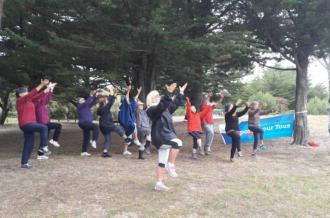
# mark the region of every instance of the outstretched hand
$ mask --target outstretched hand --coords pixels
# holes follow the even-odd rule
[[[239,106],[242,102],[242,100],[240,99],[238,99],[235,104],[237,106]]]
[[[47,79],[41,79],[40,85],[41,84],[43,86],[47,86],[49,84],[49,80]]]
[[[188,83],[186,83],[182,86],[179,86],[180,93],[183,94],[184,94],[185,91],[187,87]]]
[[[90,96],[94,96],[98,93],[97,92],[96,90],[92,90],[90,93]]]

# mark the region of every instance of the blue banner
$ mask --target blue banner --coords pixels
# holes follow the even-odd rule
[[[273,117],[265,118],[260,120],[260,126],[264,131],[264,140],[277,139],[275,138],[291,137],[293,136],[294,118],[294,114],[284,114],[286,115],[282,115]],[[241,142],[244,143],[252,142],[254,141],[253,134],[249,129],[248,131],[248,121],[244,121],[240,123],[241,135]],[[220,125],[220,132],[223,140],[225,144],[231,144],[231,138],[225,133],[224,129],[224,125]]]

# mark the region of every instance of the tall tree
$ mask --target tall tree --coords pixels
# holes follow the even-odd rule
[[[294,137],[293,143],[298,144],[306,144],[309,137],[309,133],[307,119],[307,104],[308,82],[308,76],[307,71],[310,58],[316,55],[318,45],[322,42],[322,38],[330,36],[324,33],[329,28],[330,10],[330,6],[329,1],[325,0],[251,0],[241,1],[241,12],[244,26],[255,34],[260,43],[268,47],[274,52],[281,54],[281,57],[293,63],[296,67],[296,73],[295,114]]]

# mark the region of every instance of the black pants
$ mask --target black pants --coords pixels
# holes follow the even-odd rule
[[[238,131],[233,131],[229,133],[227,133],[232,139],[232,145],[230,158],[234,158],[234,156],[237,148],[238,153],[239,152],[241,151],[240,140],[240,132]]]
[[[94,132],[93,133],[92,140],[95,141],[98,139],[99,130],[97,125],[91,122],[82,122],[84,123],[79,123],[79,127],[83,130],[83,137],[82,152],[87,152],[88,145],[90,141],[90,131]]]
[[[198,141],[197,143],[198,139],[201,139],[201,133],[199,132],[194,131],[190,133],[189,133],[193,138],[193,149],[198,149]]]
[[[256,149],[257,149],[259,138],[260,136],[260,140],[264,140],[263,139],[264,132],[263,129],[255,126],[249,126],[248,129],[253,132],[254,136],[254,143],[253,148]]]
[[[54,129],[54,134],[52,139],[55,141],[58,141],[59,140],[60,132],[61,134],[62,125],[59,123],[51,123],[51,122],[47,124],[48,128],[48,135],[50,135],[50,131]]]

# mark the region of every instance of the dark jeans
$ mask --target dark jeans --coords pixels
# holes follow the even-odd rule
[[[234,156],[237,148],[238,153],[239,152],[241,151],[240,140],[240,132],[238,131],[233,131],[229,133],[227,133],[232,139],[232,145],[230,158],[234,158]]]
[[[104,144],[104,149],[110,149],[111,145],[112,147],[111,138],[111,132],[115,132],[116,133],[120,136],[123,137],[125,133],[123,129],[121,127],[113,125],[114,126],[108,127],[99,126],[102,133],[103,134],[105,139]]]
[[[82,122],[84,123],[79,123],[79,127],[83,130],[83,137],[82,152],[87,152],[88,145],[90,141],[90,131],[94,132],[93,133],[92,140],[95,141],[98,139],[99,130],[98,129],[98,125],[95,124],[91,122]]]
[[[198,149],[198,141],[197,143],[198,139],[201,139],[201,133],[199,132],[194,131],[194,132],[189,133],[193,138],[193,149]]]
[[[35,132],[39,132],[40,134],[40,144],[39,149],[43,148],[43,147],[47,146],[48,136],[48,130],[47,126],[42,124],[36,123],[31,123],[33,124],[28,124],[23,126],[21,129],[23,131],[24,135],[24,144],[21,161],[21,164],[25,164],[29,162],[28,161],[31,155],[33,149],[34,143],[34,134]]]
[[[59,140],[60,132],[61,134],[62,125],[59,123],[51,123],[51,122],[47,124],[48,128],[48,135],[50,135],[50,131],[54,129],[54,134],[52,139],[55,141],[58,141]]]
[[[264,133],[263,129],[255,126],[249,126],[248,129],[253,132],[254,138],[254,143],[253,148],[256,149],[257,149],[258,144],[259,140],[259,136],[261,141],[262,139],[263,141],[263,137]]]

